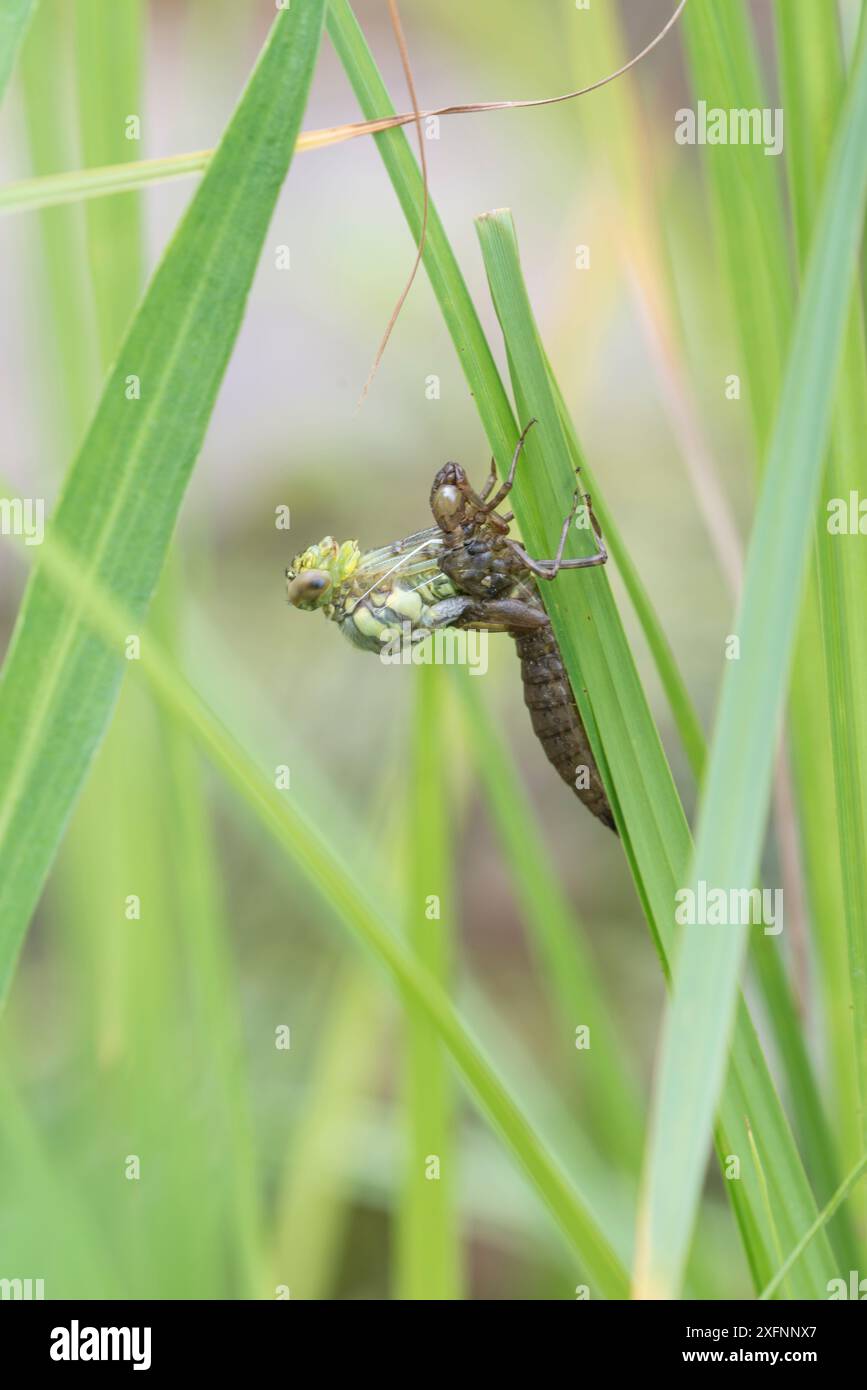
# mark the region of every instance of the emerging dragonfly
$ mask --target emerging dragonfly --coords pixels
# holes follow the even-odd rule
[[[450,461],[435,476],[430,498],[435,525],[382,548],[362,553],[356,540],[339,544],[329,536],[299,555],[286,572],[289,602],[303,610],[321,610],[356,645],[376,652],[408,632],[413,641],[441,627],[469,628],[508,633],[514,638],[521,664],[525,698],[535,732],[550,762],[595,816],[612,829],[616,827],[563,663],[562,655],[538,590],[538,581],[553,580],[561,570],[584,568],[606,563],[607,554],[589,496],[583,495],[595,542],[595,552],[587,557],[565,560],[563,554],[569,530],[583,497],[577,489],[553,560],[535,561],[508,532],[514,514],[497,512],[511,490],[526,434],[535,421],[530,421],[517,442],[508,477],[492,497],[497,477],[493,469],[481,494],[474,492],[461,465]]]

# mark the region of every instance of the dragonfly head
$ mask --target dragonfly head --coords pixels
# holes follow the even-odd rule
[[[337,542],[329,536],[296,557],[286,572],[288,602],[300,609],[308,611],[326,607],[334,601],[335,590],[352,575],[359,563],[360,553],[357,541]]]
[[[472,524],[476,514],[484,508],[484,504],[473,489],[462,466],[455,462],[449,462],[440,469],[434,480],[431,492],[430,503],[435,521],[442,531],[451,532]]]

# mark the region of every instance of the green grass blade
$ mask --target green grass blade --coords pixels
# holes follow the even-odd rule
[[[143,13],[139,0],[127,0],[120,6],[109,0],[78,0],[76,11],[76,42],[82,155],[89,165],[120,163],[136,154],[140,145],[126,136],[126,121],[132,115],[142,120],[140,57]],[[104,369],[110,365],[139,297],[143,260],[140,200],[134,193],[110,200],[88,204],[85,210],[88,248],[94,285],[97,329]]]
[[[79,446],[92,412],[100,381],[92,308],[87,287],[83,212],[75,207],[50,208],[39,216],[43,276],[39,287],[48,303],[46,330],[49,367],[45,392],[52,391],[57,402],[46,399],[46,417],[56,436],[50,442],[61,459]],[[74,12],[72,6],[38,5],[21,52],[19,67],[26,127],[32,165],[38,174],[78,163],[77,126],[69,81]]]
[[[231,942],[221,888],[220,866],[203,783],[203,768],[190,741],[172,720],[162,717],[160,730],[165,761],[166,795],[172,807],[172,887],[181,941],[186,948],[192,992],[196,1045],[202,1048],[217,1091],[216,1122],[210,1121],[212,1140],[226,1157],[227,1212],[222,1213],[231,1236],[230,1261],[238,1297],[274,1296],[264,1286],[263,1224],[260,1206],[260,1177],[246,1070],[243,1028],[237,982],[238,970]],[[167,649],[181,665],[178,611],[183,590],[179,566],[170,559],[155,607],[154,625]]]
[[[824,663],[815,658],[824,642],[815,569],[808,580],[792,678],[788,731],[798,802],[805,882],[817,944],[833,1071],[831,1110],[848,1157],[860,1152],[859,1103],[852,1051],[851,1005],[846,946],[835,926],[846,910],[838,856],[833,850],[838,821],[830,729],[832,722]],[[758,450],[762,449],[779,391],[790,324],[793,279],[778,253],[778,242],[765,236],[765,225],[778,227],[784,217],[780,181],[764,167],[767,162],[755,148],[705,153],[719,242],[725,252],[730,297],[740,333],[741,367],[746,374]],[[741,0],[731,0],[723,13],[702,1],[692,5],[684,29],[695,94],[726,109],[768,105],[751,28]],[[840,1179],[828,1132],[811,1097],[815,1090],[797,1055],[800,1030],[781,968],[772,961],[775,942],[756,943],[754,957],[784,1062],[801,1140],[820,1197],[827,1197]],[[810,68],[809,84],[785,105],[787,161],[792,174],[792,149],[813,152],[828,134],[828,110],[806,114],[807,97],[828,88],[829,47],[837,41],[836,16],[825,9],[787,7],[787,15],[811,27],[796,50],[781,40],[781,62]],[[797,223],[803,200],[802,172],[794,171],[793,200]],[[843,1212],[833,1228],[851,1245]],[[756,302],[773,303],[773,311],[755,314]]]
[[[462,995],[464,1017],[497,1061],[497,1068],[524,1114],[543,1137],[566,1171],[580,1176],[581,1197],[625,1264],[630,1254],[633,1234],[633,1196],[607,1156],[601,1158],[585,1131],[583,1107],[572,1103],[571,1096],[560,1104],[555,1098],[550,1075],[535,1070],[527,1077],[522,1069],[529,1059],[526,1049],[519,1047],[511,1022],[497,1029],[491,1025],[491,1009],[471,1010],[465,982]],[[365,879],[378,846],[396,844],[405,816],[402,797],[393,772],[387,771],[372,804],[368,800],[363,824],[358,820],[344,794],[342,801],[322,796],[324,777],[309,761],[304,772],[303,734],[290,751],[294,784],[305,787],[304,804],[296,812],[328,828],[330,842],[341,847],[342,857],[359,879]],[[190,674],[216,712],[263,766],[271,761],[273,743],[285,744],[284,713],[266,689],[244,681],[230,652],[223,650],[219,642],[206,642],[203,631],[193,624],[191,631],[198,662]],[[389,864],[376,870],[375,886],[368,890],[391,919],[400,920],[400,902],[390,883],[399,855],[391,855]],[[479,1194],[479,1169],[467,1173],[465,1162],[472,1132],[464,1125],[461,1153],[461,1210],[465,1214],[468,1187]],[[485,1213],[497,1202],[496,1192],[483,1182],[478,1204]],[[529,1186],[520,1188],[523,1206],[537,1213],[535,1196]],[[542,1210],[535,1221],[556,1240],[558,1235]],[[390,1171],[379,1174],[377,1192],[391,1183]],[[240,829],[248,826],[243,806],[237,808],[236,817]],[[521,1064],[509,1065],[516,1051],[521,1052]],[[510,1226],[512,1212],[504,1210],[501,1219]],[[405,778],[405,759],[401,758],[401,787]],[[469,760],[464,753],[457,754],[461,766]],[[556,1110],[557,1124],[546,1123]],[[313,1237],[301,1237],[307,1249]],[[558,1141],[568,1133],[568,1147]],[[502,1046],[503,1036],[509,1039],[509,1048]],[[365,1171],[369,1165],[362,1159],[359,1164]],[[498,1142],[483,1136],[487,1145]],[[375,837],[365,832],[375,826]],[[504,1151],[503,1163],[511,1162]]]
[[[213,151],[207,150],[107,166],[73,170],[10,183],[0,188],[0,214],[48,209],[66,204],[119,195],[155,184],[203,173],[211,162]]]
[[[91,1219],[91,1213],[81,1200],[74,1178],[63,1164],[57,1164],[46,1142],[42,1126],[17,1092],[4,1063],[0,1068],[0,1139],[2,1143],[4,1200],[8,1203],[20,1191],[22,1206],[34,1192],[39,1196],[38,1222],[54,1231],[64,1230],[66,1239],[53,1241],[47,1264],[41,1266],[48,1290],[56,1292],[65,1271],[72,1270],[80,1288],[86,1289],[90,1297],[106,1300],[115,1298],[120,1275],[100,1226]],[[7,1214],[4,1224],[4,1262],[10,1269],[11,1257]],[[25,1247],[28,1252],[32,1247],[32,1236]]]
[[[458,348],[461,365],[471,391],[482,393],[475,400],[501,475],[506,475],[516,435],[513,413],[494,364],[491,351],[436,208],[431,201],[429,206],[423,263],[450,332]],[[348,75],[366,119],[393,114],[394,110],[348,0],[330,0],[327,22],[327,32]],[[373,137],[383,158],[414,240],[418,242],[422,225],[422,184],[420,172],[404,132],[395,129]]]
[[[366,1151],[356,1144],[354,1131],[366,1106],[368,1088],[372,1091],[383,1041],[383,987],[366,966],[353,958],[342,970],[333,989],[310,1082],[291,1135],[277,1198],[272,1283],[289,1287],[292,1300],[323,1300],[334,1296],[342,1244],[351,1213],[352,1183],[340,1160]]]
[[[617,1027],[612,1024],[612,1008],[582,934],[539,830],[527,812],[525,795],[507,746],[499,736],[469,673],[456,671],[455,678],[468,731],[468,743],[514,887],[548,994],[557,1008],[555,1035],[561,1046],[572,1046],[577,1025],[588,1026],[592,1046],[581,1054],[583,1103],[594,1120],[593,1130],[626,1170],[637,1171],[643,1136],[643,1099]]]
[[[594,509],[603,531],[606,545],[619,573],[642,630],[662,685],[691,770],[698,781],[702,776],[706,752],[704,736],[700,721],[666,635],[644,584],[617,527],[616,521],[598,487],[594,472],[580,452],[564,399],[548,363],[549,372],[563,430],[569,443],[574,467],[581,467],[584,484],[592,496]]]
[[[783,1259],[779,1236],[774,1218],[767,1180],[761,1158],[752,1130],[748,1125],[747,1130],[747,1139],[752,1160],[755,1166],[761,1191],[769,1228],[771,1233],[776,1258],[781,1264]]]
[[[577,104],[575,115],[585,134],[585,143],[618,176],[618,221],[623,227],[625,267],[646,299],[645,313],[672,352],[671,370],[686,377],[686,362],[694,355],[677,321],[677,280],[661,242],[663,203],[658,194],[656,161],[647,159],[642,112],[634,83],[615,82],[590,102]],[[757,973],[785,1073],[785,1084],[807,1168],[820,1199],[833,1191],[840,1177],[834,1148],[800,1019],[775,942],[754,940]],[[646,598],[607,516],[602,522],[611,553],[641,623],[691,767],[700,782],[705,755],[704,739],[686,689],[659,624],[644,617]],[[768,244],[763,217],[744,225],[739,204],[727,203],[728,182],[735,181],[737,195],[743,195],[745,178],[752,180],[754,197],[762,192],[774,202],[769,221],[781,227],[783,217],[777,172],[756,166],[756,151],[746,149],[709,152],[708,168],[719,185],[717,213],[734,224],[721,230],[722,246],[730,240],[739,254],[747,236],[753,275]],[[724,41],[696,81],[697,96],[724,89],[733,104],[750,93],[758,100],[758,65],[753,59],[749,27],[739,22],[736,7],[718,20],[739,42]],[[574,44],[576,72],[615,70],[623,60],[625,46],[618,41],[616,13],[598,9],[582,17],[581,25],[566,24]],[[802,720],[796,731],[795,746],[808,752],[813,766],[809,773],[810,799],[803,818],[818,829],[820,842],[809,863],[815,869],[829,822],[815,792],[828,793],[828,776],[815,749],[815,728],[828,720]],[[703,522],[715,529],[725,520],[715,505],[717,490],[712,479],[693,476]],[[826,8],[783,5],[785,12],[837,38],[836,27]],[[786,153],[800,147],[802,102],[785,101]],[[815,686],[821,700],[823,682],[820,662],[800,666],[798,712]],[[753,286],[742,279],[731,282],[731,300],[749,296],[739,322],[753,325]],[[782,304],[781,316],[788,321],[785,278],[776,285],[781,261],[773,244],[774,262],[767,277]],[[726,574],[731,572],[732,539],[710,534]],[[775,344],[759,365],[763,369],[780,358]],[[812,147],[816,123],[807,119],[804,135]],[[759,324],[766,333],[773,333],[773,315],[767,314]],[[734,61],[740,51],[746,52],[747,67],[737,67]],[[689,413],[688,388],[683,380],[683,409]],[[761,380],[759,372],[748,371],[751,386]],[[799,50],[807,55],[814,50],[808,41]],[[744,349],[744,360],[750,365],[753,355]],[[699,436],[703,428],[698,420],[692,422]],[[742,161],[743,169],[733,169],[732,161]],[[832,876],[823,868],[822,884]],[[586,478],[595,496],[591,472]],[[835,1223],[835,1234],[846,1222]]]
[[[145,676],[168,714],[188,731],[286,855],[307,876],[328,906],[390,975],[406,1000],[426,1015],[450,1053],[471,1094],[522,1167],[602,1296],[621,1299],[628,1293],[627,1273],[570,1180],[514,1101],[441,987],[405,948],[376,905],[375,895],[344,867],[325,831],[287,804],[271,777],[263,774],[165,656],[156,642],[146,635],[135,671]],[[78,555],[56,531],[48,536],[41,560],[56,587],[75,594],[81,618],[92,626],[97,648],[122,649],[133,618],[93,571],[82,566]]]
[[[742,656],[726,670],[700,817],[691,883],[739,889],[753,883],[761,848],[770,787],[774,742],[797,624],[812,518],[846,323],[852,278],[867,193],[867,145],[862,138],[867,116],[867,45],[861,45],[840,134],[831,160],[747,561],[744,590],[737,624]],[[684,937],[663,1038],[647,1171],[647,1205],[639,1258],[640,1286],[672,1297],[678,1289],[704,1171],[711,1120],[724,1072],[747,926],[729,926],[723,931],[691,930]]]
[[[760,1294],[760,1300],[769,1300],[782,1283],[802,1253],[819,1232],[826,1226],[843,1203],[855,1188],[867,1171],[867,1155],[864,1155],[847,1176],[792,1251]]]
[[[858,536],[830,534],[827,508],[823,508],[817,522],[817,551],[825,664],[832,705],[831,736],[844,910],[849,959],[854,1030],[854,1057],[860,1097],[859,1150],[867,1143],[867,879],[862,854],[867,826],[867,727],[860,711],[867,682],[867,632],[861,619],[861,607],[867,587],[867,556]],[[820,11],[793,9],[777,4],[776,17],[780,43],[783,98],[793,114],[794,131],[787,147],[796,238],[801,264],[805,264],[820,202],[820,194],[845,89],[843,61],[837,27],[824,21]],[[825,498],[846,501],[864,491],[863,441],[867,435],[867,352],[860,286],[851,295],[825,480]]]
[[[726,153],[736,156],[709,160],[710,186],[721,247],[732,285],[741,285],[741,292],[732,295],[744,357],[741,372],[750,403],[760,450],[764,448],[773,423],[791,319],[792,271],[783,250],[788,245],[782,204],[779,160],[766,157],[763,146],[754,143]],[[709,108],[739,109],[762,108],[768,105],[747,11],[740,0],[719,4],[714,0],[691,0],[683,15],[683,29],[696,98],[706,101]]]
[[[455,1203],[459,1146],[452,1083],[439,1037],[426,1015],[408,1001],[405,1013],[406,1045],[404,1090],[406,1121],[406,1148],[396,1236],[396,1295],[403,1300],[452,1300],[462,1298],[461,1248]],[[407,864],[403,926],[410,951],[446,993],[450,986],[457,903],[452,863],[446,762],[441,751],[446,741],[444,727],[445,669],[434,665],[416,670],[416,708],[412,736],[406,854]]]
[[[674,895],[680,881],[673,863],[648,855],[644,846],[676,831],[682,812],[667,771],[644,700],[631,702],[630,684],[638,685],[637,673],[623,679],[631,660],[615,614],[605,608],[598,615],[584,574],[567,609],[558,612],[552,599],[552,616],[579,702],[586,686],[593,696],[601,684],[603,698],[595,699],[589,714],[603,732],[605,754],[624,788],[621,804],[631,837],[631,860],[637,888],[653,925],[664,968],[669,971],[674,949]],[[716,1146],[722,1158],[738,1150],[737,1145],[748,1141],[744,1117],[761,1117],[762,1140],[770,1146],[764,1161],[774,1183],[773,1222],[767,1220],[765,1194],[756,1169],[743,1168],[739,1182],[728,1185],[755,1277],[761,1284],[763,1271],[776,1266],[776,1228],[798,1233],[815,1214],[815,1205],[748,1016],[742,1004],[737,1028],[733,1061],[719,1117]],[[490,214],[478,223],[492,291],[507,343],[514,386],[522,413],[557,420],[556,398],[521,276],[514,230],[508,213]],[[568,447],[555,439],[551,452],[529,453],[525,485],[562,476],[564,457],[581,458],[573,427],[567,420]],[[557,527],[534,532],[538,516],[521,511],[525,494],[516,486],[513,497],[524,535],[548,553]],[[810,1269],[799,1272],[802,1293],[819,1289],[829,1252],[824,1246]],[[667,798],[668,827],[654,830],[652,819]],[[602,659],[590,634],[599,634]],[[576,644],[573,623],[584,637]],[[567,503],[552,504],[552,515]],[[662,765],[653,769],[653,759],[658,756]],[[649,723],[647,738],[639,737]]]
[[[287,170],[304,109],[320,37],[325,0],[279,13],[252,77],[208,171],[156,273],[106,385],[93,424],[66,481],[52,526],[76,551],[84,566],[117,590],[139,624],[158,579],[177,514],[243,314],[244,305],[274,204]],[[20,945],[71,808],[108,720],[124,666],[123,652],[109,653],[93,643],[76,610],[37,570],[28,589],[4,667],[0,693],[0,996],[6,992]]]
[[[0,100],[2,100],[10,76],[14,68],[19,49],[34,11],[36,0],[6,0],[0,14]]]
[[[833,1070],[832,1111],[850,1161],[862,1150],[857,1119],[860,1102],[853,1058],[849,966],[845,942],[837,927],[846,907],[836,842],[838,817],[831,732],[832,715],[824,662],[816,659],[823,642],[817,574],[813,565],[807,584],[791,683],[789,737],[798,804],[805,884],[816,942]],[[759,148],[747,147],[705,152],[716,229],[739,335],[740,372],[747,385],[757,452],[761,462],[781,385],[791,325],[794,279],[779,250],[789,239],[778,231],[785,221],[780,179],[766,167],[780,161],[765,158]],[[683,18],[687,53],[695,96],[727,110],[770,105],[761,77],[758,50],[743,0],[728,0],[724,7],[707,0],[692,0]],[[830,33],[836,37],[837,17],[830,7],[795,7],[788,10],[809,10],[813,29],[796,60],[811,67],[809,92],[814,93],[817,65],[827,65]],[[804,138],[812,151],[827,134],[827,112],[803,120],[801,92],[785,108],[787,155]],[[797,173],[792,199],[797,225],[803,200],[802,174]],[[792,51],[784,40],[780,46],[781,64],[791,66]],[[813,1146],[809,1128],[802,1133],[805,1147]],[[837,1176],[820,1193],[826,1197],[836,1184]],[[765,227],[775,229],[769,239]]]
[[[435,208],[430,206],[424,263],[455,344],[490,444],[502,473],[506,473],[516,434],[513,415],[481,326]],[[345,0],[334,0],[329,10],[328,31],[349,75],[366,117],[387,115],[392,107],[352,12]],[[657,808],[643,823],[638,833],[650,835],[646,862],[685,864],[689,849],[687,825],[675,796],[672,803],[673,785],[654,731],[653,735],[661,756],[657,768],[667,791],[657,799]],[[375,136],[414,236],[420,230],[421,184],[419,171],[403,132],[394,131]],[[626,679],[631,685],[631,694],[644,703],[628,650],[626,654]],[[561,518],[568,507],[568,502],[554,502],[553,517]],[[661,832],[655,817],[666,820],[673,804],[678,808]],[[581,576],[582,584],[598,585],[598,575]],[[530,434],[527,445],[532,450],[537,429]],[[667,894],[664,911],[669,913],[671,898]],[[549,422],[542,429],[557,428]],[[528,539],[539,540],[527,531]]]
[[[664,959],[665,923],[671,915],[670,882],[684,870],[689,854],[689,836],[686,821],[642,690],[605,575],[600,568],[564,577],[541,588],[598,761],[608,768],[608,787],[619,814],[619,827],[654,934]],[[564,462],[577,447],[577,440],[567,440],[521,273],[514,227],[509,212],[495,212],[476,220],[493,299],[503,331],[519,412],[538,420],[525,445],[526,468],[518,473],[512,498],[529,553],[544,557],[554,554],[563,516],[567,514],[574,480]],[[592,547],[582,532],[584,554]],[[554,477],[547,470],[554,460]]]
[[[170,922],[187,968],[192,1000],[185,1001],[184,1024],[195,1026],[191,1047],[214,1082],[201,1122],[226,1159],[220,1170],[224,1185],[210,1201],[191,1205],[184,1200],[183,1177],[193,1139],[167,1173],[163,1206],[175,1207],[173,1239],[202,1251],[213,1241],[216,1209],[229,1237],[225,1239],[232,1291],[243,1298],[264,1293],[259,1177],[245,1082],[243,1039],[234,987],[235,968],[227,935],[201,765],[189,743],[168,720],[151,717],[128,720],[126,702],[139,690],[126,689],[99,758],[100,778],[91,777],[64,843],[64,860],[91,885],[102,881],[107,827],[127,825],[124,802],[129,784],[143,787],[156,780],[153,795],[141,804],[136,834],[123,836],[118,849],[129,883],[143,873],[144,846],[162,843],[171,822],[170,848],[152,868],[150,893],[173,905],[160,921]],[[137,1],[118,7],[105,0],[80,0],[76,13],[76,47],[82,154],[91,165],[124,159],[141,147],[126,138],[128,116],[142,117],[140,63],[143,12]],[[108,370],[138,302],[144,272],[139,196],[132,193],[86,207],[86,229],[103,371]],[[109,908],[102,922],[86,911],[80,914],[79,932],[87,921],[98,940],[88,951],[96,966],[90,986],[97,1015],[109,998],[126,1026],[144,1025],[125,1039],[130,1058],[147,1056],[150,1022],[115,999],[124,992],[104,976],[120,966],[122,983],[140,988],[143,972],[126,937],[104,951]],[[176,650],[177,611],[184,592],[170,560],[156,605],[155,626],[171,650]],[[149,1258],[157,1267],[171,1259],[171,1244],[161,1246],[165,1227],[153,1222],[147,1232]],[[176,1044],[172,1032],[172,999],[164,1011],[167,1052]],[[79,822],[86,817],[97,823],[83,836]]]
[[[776,954],[776,942],[764,937],[754,942],[753,956],[785,1068],[791,1101],[809,1171],[822,1195],[833,1190],[838,1172],[834,1147],[804,1038],[802,1025],[782,963]],[[630,586],[642,588],[639,575],[634,574],[632,579],[623,576],[650,647],[657,657],[657,666],[694,772],[699,780],[706,760],[706,749],[703,736],[691,703],[664,636],[656,623],[646,625],[642,618],[645,607],[640,593],[635,597]],[[568,441],[574,467],[580,467],[596,498],[596,488],[591,470],[582,457],[575,433],[556,383],[551,381]],[[853,1248],[848,1222],[842,1220],[835,1226],[846,1249]],[[610,524],[605,507],[593,501],[603,529]],[[611,554],[621,572],[624,558],[635,571],[630,559],[621,555],[611,546]],[[661,643],[664,651],[656,651]],[[670,673],[666,680],[666,666]]]
[[[794,998],[777,938],[760,934],[751,940],[750,963],[761,989],[785,1070],[784,1087],[808,1173],[818,1202],[824,1201],[837,1185],[841,1168],[837,1136],[830,1123],[824,1087],[815,1074],[803,1017]],[[846,1211],[840,1211],[828,1229],[837,1257],[849,1265],[858,1261],[858,1247],[853,1224]]]

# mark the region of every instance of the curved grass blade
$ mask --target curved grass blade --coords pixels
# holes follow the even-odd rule
[[[726,669],[701,810],[690,884],[743,890],[753,884],[765,825],[774,745],[798,618],[816,495],[818,491],[867,193],[867,43],[860,44],[847,104],[831,158],[748,554],[744,588],[737,624],[741,656]],[[723,1079],[747,926],[729,926],[724,930],[686,930],[678,960],[673,997],[664,1027],[647,1164],[647,1200],[640,1229],[638,1287],[657,1296],[676,1297],[701,1189],[713,1112]]]
[[[76,553],[85,572],[98,577],[129,606],[135,624],[142,620],[159,575],[179,508],[242,318],[246,299],[279,189],[287,172],[306,101],[321,34],[325,0],[310,0],[277,16],[256,67],[208,171],[157,270],[105,386],[94,421],[65,483],[52,528]],[[107,724],[121,679],[123,654],[107,652],[88,631],[77,603],[58,590],[38,566],[26,594],[0,682],[0,999],[8,987],[18,951],[72,806]]]

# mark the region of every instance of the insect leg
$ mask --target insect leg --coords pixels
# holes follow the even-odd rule
[[[526,436],[532,426],[537,422],[535,418],[530,420],[522,432],[517,443],[512,460],[508,476],[492,500],[487,503],[484,511],[489,512],[494,511],[511,491],[514,481],[518,460],[522,451]],[[488,491],[482,494],[483,500],[487,497]]]
[[[515,541],[509,542],[513,550],[532,573],[538,577],[551,580],[562,570],[592,567],[606,563],[608,555],[597,520],[592,510],[592,503],[589,494],[584,494],[583,499],[590,517],[596,549],[593,555],[576,559],[564,560],[563,553],[569,530],[581,500],[581,492],[576,490],[572,507],[569,514],[564,521],[556,555],[552,561],[538,561],[529,556],[523,548]]]
[[[495,461],[492,457],[490,471],[487,480],[479,496],[482,501],[486,500],[490,494],[496,482],[496,468]]]
[[[455,625],[464,626],[468,624],[464,620],[476,609],[476,601],[465,595],[455,595],[432,604],[426,610],[422,626],[433,629]]]
[[[524,632],[548,626],[550,621],[541,606],[513,598],[477,601],[469,608],[458,624],[461,627],[495,631]]]

